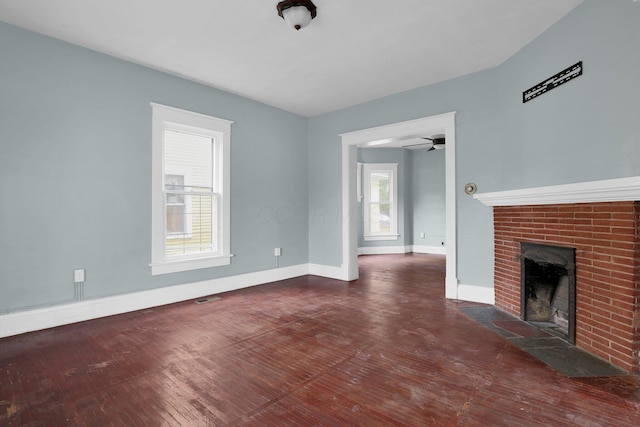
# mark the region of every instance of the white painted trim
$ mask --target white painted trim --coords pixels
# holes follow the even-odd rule
[[[445,288],[445,297],[449,299],[457,298],[459,282],[457,276],[457,202],[456,195],[457,189],[456,166],[456,142],[455,113],[451,113],[448,124],[445,128],[445,138],[447,145],[445,149],[445,184],[446,234],[445,238],[446,244],[446,265]]]
[[[340,267],[328,266],[316,264],[309,264],[308,270],[308,274],[323,277],[339,280],[345,281],[349,281],[348,277],[344,275],[344,270]]]
[[[120,314],[208,296],[302,276],[306,274],[344,281],[350,280],[342,267],[338,267],[313,264],[302,264],[293,266],[256,272],[210,280],[172,286],[84,301],[0,315],[0,338]],[[475,286],[459,285],[459,299],[494,304],[493,289]],[[409,247],[400,247],[407,251]]]
[[[210,116],[205,114],[190,111],[157,103],[153,102],[148,103],[155,109],[162,111],[162,110],[169,114],[173,115],[173,117],[180,116],[184,117],[188,120],[191,119],[195,120],[199,120],[203,123],[209,122],[213,118],[221,126],[229,126],[235,122],[233,121],[224,119]],[[195,125],[201,127],[207,127],[202,125]]]
[[[431,254],[446,255],[446,247],[442,246],[425,246],[414,245],[410,246],[390,246],[368,247],[358,247],[358,255],[394,254],[414,253],[427,254]]]
[[[319,269],[306,264],[299,265],[198,282],[179,285],[120,295],[25,311],[15,312],[0,316],[0,338],[43,329],[154,307],[202,297],[306,275],[312,270],[317,276]],[[332,271],[330,267],[325,267],[324,273]]]
[[[550,186],[475,194],[473,197],[488,206],[509,206],[555,204],[603,202],[640,200],[640,176],[632,177]]]
[[[357,168],[357,146],[354,144],[346,144],[343,138],[342,153],[342,262],[342,277],[345,277],[347,281],[356,280],[359,274],[357,257],[359,218],[360,214],[355,185],[356,181],[355,175]]]
[[[172,273],[204,268],[216,267],[231,264],[232,255],[225,256],[205,257],[200,258],[184,259],[166,261],[156,264],[152,263],[151,265],[153,275]]]
[[[493,287],[483,287],[479,286],[459,284],[458,287],[458,298],[459,300],[475,302],[487,304],[491,305],[495,305],[495,295]]]
[[[412,252],[416,253],[429,254],[435,254],[446,255],[446,247],[444,246],[429,246],[413,245],[412,248]]]
[[[356,185],[357,199],[358,203],[363,201],[362,182],[362,169],[363,163],[358,162],[357,164]]]
[[[383,235],[364,235],[363,238],[364,241],[397,241],[401,235],[397,234],[385,234]]]
[[[358,275],[357,263],[358,247],[358,232],[359,208],[357,202],[356,182],[357,162],[357,147],[369,145],[381,146],[400,137],[419,137],[429,133],[444,133],[446,140],[445,158],[446,190],[446,251],[447,261],[446,266],[445,297],[453,299],[458,298],[457,259],[457,234],[456,167],[455,154],[456,146],[455,123],[455,112],[443,114],[341,134],[342,152],[342,210],[343,214],[342,241],[342,263],[343,275],[352,280],[357,279]]]
[[[339,135],[342,139],[343,144],[363,146],[367,144],[371,145],[371,141],[378,141],[389,140],[387,141],[378,143],[374,146],[381,146],[386,142],[390,142],[395,138],[412,136],[417,137],[424,136],[425,132],[439,131],[451,125],[456,112],[450,112],[437,115],[406,121],[355,131],[345,133]],[[447,150],[450,142],[447,140]]]
[[[394,254],[403,254],[412,252],[411,246],[380,246],[376,247],[362,247],[358,248],[358,255],[371,255]]]

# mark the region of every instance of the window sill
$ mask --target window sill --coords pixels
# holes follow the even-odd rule
[[[201,258],[186,259],[154,263],[150,264],[152,271],[152,275],[157,275],[201,269],[226,265],[230,265],[232,255],[224,255],[220,256]]]
[[[365,241],[385,241],[398,240],[400,235],[398,234],[387,234],[383,235],[365,235],[364,238]]]

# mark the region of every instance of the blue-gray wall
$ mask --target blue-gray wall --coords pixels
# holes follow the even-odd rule
[[[445,208],[445,167],[444,150],[429,151],[425,149],[409,150],[398,148],[360,148],[358,152],[358,161],[364,163],[398,163],[398,229],[399,239],[391,241],[365,241],[363,237],[363,204],[360,205],[359,247],[409,246],[413,245],[442,247],[445,240],[446,213]],[[425,233],[425,238],[420,238],[420,233]]]
[[[445,150],[433,150],[419,149],[410,152],[409,162],[410,180],[411,207],[412,236],[412,244],[417,246],[444,247],[446,240],[445,161]],[[425,234],[424,238],[420,237],[421,233]]]
[[[480,192],[493,191],[640,175],[640,80],[638,72],[640,68],[640,3],[624,0],[586,0],[580,6],[499,67],[315,117],[309,120],[309,166],[309,204],[311,220],[319,212],[335,212],[341,209],[339,168],[341,163],[340,134],[348,132],[452,111],[456,111],[456,159],[458,235],[458,278],[462,284],[491,287],[493,283],[493,244],[492,211],[465,194],[462,186],[467,182],[475,182]],[[330,221],[311,221],[309,243],[310,262],[337,266],[341,264],[341,231]],[[584,75],[526,104],[521,101],[523,91],[580,60],[584,61]],[[336,174],[328,179],[322,170],[335,170]]]
[[[273,247],[283,247],[280,266],[310,263],[332,266],[341,265],[341,133],[457,110],[458,279],[466,285],[493,286],[492,211],[462,192],[464,182],[476,182],[481,192],[640,175],[640,80],[637,73],[640,68],[640,3],[624,0],[587,0],[579,7],[499,67],[307,119],[233,95],[132,64],[0,23],[0,242],[0,312],[69,301],[73,296],[72,269],[87,268],[86,297],[93,298],[274,268]],[[150,101],[232,120],[232,252],[236,255],[231,266],[152,277],[150,273]],[[521,103],[522,91],[580,60],[584,61],[585,75],[526,104]]]
[[[307,119],[230,94],[0,23],[0,226],[0,313],[67,301],[74,297],[73,269],[86,268],[85,297],[92,298],[275,268],[274,247],[282,247],[281,266],[302,264],[308,262]],[[231,250],[235,255],[230,266],[151,277],[150,267],[151,225],[151,114],[150,101],[233,120],[231,148]]]

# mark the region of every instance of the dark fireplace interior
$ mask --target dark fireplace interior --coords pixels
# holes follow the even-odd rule
[[[533,324],[551,334],[562,338],[575,345],[575,249],[563,247],[543,245],[534,243],[522,242],[521,247],[522,276],[521,281],[521,319]]]

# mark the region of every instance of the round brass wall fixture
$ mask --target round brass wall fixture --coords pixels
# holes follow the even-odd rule
[[[476,184],[472,183],[468,183],[464,185],[464,190],[466,194],[470,195],[474,194],[477,190],[477,188]]]

